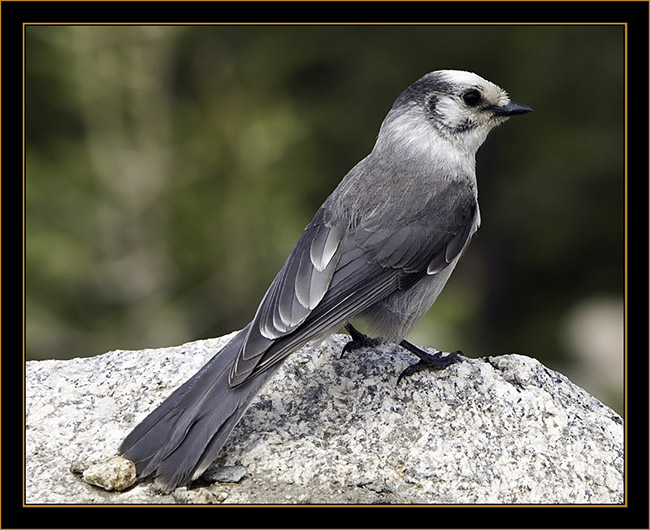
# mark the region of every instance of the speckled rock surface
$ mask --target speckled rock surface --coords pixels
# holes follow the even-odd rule
[[[337,335],[314,347],[309,345],[292,355],[261,393],[238,425],[214,466],[234,466],[213,476],[226,481],[189,489],[181,488],[166,496],[159,493],[154,482],[143,482],[122,492],[106,491],[83,481],[80,474],[89,467],[114,457],[120,442],[132,427],[219,350],[229,337],[199,341],[175,347],[136,351],[116,351],[92,358],[63,361],[35,361],[27,363],[26,500],[28,504],[166,503],[327,504],[362,504],[381,503],[418,504],[517,503],[608,504],[623,503],[623,419],[564,377],[529,357],[510,355],[480,359],[466,359],[440,372],[420,372],[395,385],[401,371],[417,359],[394,344],[356,351],[341,358],[340,352],[348,337]]]

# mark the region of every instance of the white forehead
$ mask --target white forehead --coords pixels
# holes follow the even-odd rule
[[[488,81],[480,76],[472,72],[467,71],[455,70],[440,70],[439,73],[440,75],[445,77],[448,82],[463,84],[493,84]]]
[[[439,70],[440,77],[449,83],[464,85],[478,85],[480,86],[491,85],[497,88],[500,88],[493,83],[472,72],[466,72],[463,70]]]

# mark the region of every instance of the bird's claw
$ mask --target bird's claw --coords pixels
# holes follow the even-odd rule
[[[441,370],[461,360],[462,351],[459,350],[446,354],[441,351],[431,354],[407,342],[409,348],[403,344],[399,344],[415,354],[421,359],[416,363],[412,364],[402,371],[397,380],[398,386],[403,377],[409,376],[422,370]]]
[[[347,353],[365,347],[375,347],[384,342],[380,339],[374,339],[360,332],[350,324],[346,324],[345,328],[353,339],[346,343],[341,352],[341,358]]]

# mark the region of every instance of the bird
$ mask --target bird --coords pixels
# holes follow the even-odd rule
[[[291,353],[311,341],[321,340],[345,326],[352,338],[345,349],[354,349],[373,341],[354,327],[360,325],[383,340],[400,344],[419,356],[422,362],[438,370],[455,360],[455,355],[430,354],[406,341],[407,334],[435,302],[480,223],[475,155],[490,131],[512,117],[533,111],[529,106],[511,101],[505,90],[474,73],[460,70],[436,70],[419,78],[398,96],[381,124],[373,149],[345,175],[314,215],[262,299],[251,321],[196,373],[169,396],[126,436],[119,448],[119,454],[133,462],[139,478],[155,477],[162,491],[168,492],[197,480],[214,461],[231,432],[257,394]]]

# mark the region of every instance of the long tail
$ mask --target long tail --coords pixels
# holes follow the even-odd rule
[[[228,377],[231,366],[246,336],[248,326],[238,334],[198,372],[174,392],[127,436],[120,446],[120,454],[134,462],[139,476],[143,478],[155,474],[165,489],[170,491],[199,477],[214,460],[231,432],[254,397],[275,372],[281,363],[238,387],[228,388]]]

